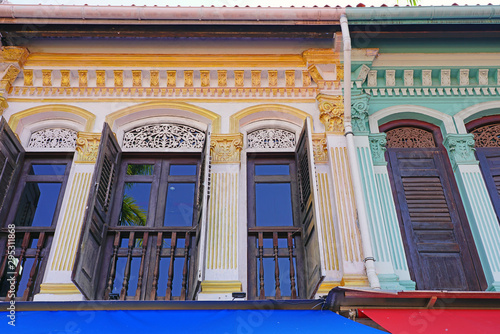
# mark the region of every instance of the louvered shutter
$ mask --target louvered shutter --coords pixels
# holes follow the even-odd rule
[[[318,189],[314,162],[311,129],[312,129],[309,119],[306,119],[304,126],[296,147],[297,173],[299,187],[300,211],[300,221],[303,232],[302,235],[305,257],[306,281],[306,288],[307,298],[313,298],[325,276],[325,271],[322,250],[322,240],[319,238],[321,225],[320,222],[318,197]]]
[[[121,155],[121,150],[115,137],[108,124],[105,123],[101,138],[100,145],[85,214],[81,235],[80,242],[75,264],[72,275],[73,282],[75,283],[86,298],[91,300],[97,298],[96,293],[103,250],[106,234],[110,216],[110,207],[115,190],[117,170],[119,166]]]
[[[445,165],[441,151],[437,148],[421,149],[405,149],[389,148],[388,153],[401,218],[402,230],[406,243],[409,260],[412,265],[418,289],[431,290],[479,290],[480,286],[478,278],[479,273],[473,262],[474,254],[477,260],[477,254],[472,240],[467,239],[464,227],[468,224],[461,203],[457,202],[458,190],[455,184],[449,178],[448,172],[450,168]]]
[[[9,203],[14,191],[14,186],[22,167],[25,151],[13,132],[3,117],[0,121],[0,222],[5,222],[9,209]]]
[[[481,169],[489,192],[492,201],[498,218],[500,219],[500,148],[494,147],[489,148],[477,148],[476,151],[480,164]]]
[[[195,299],[201,283],[204,278],[205,260],[205,255],[208,212],[208,203],[210,191],[210,174],[211,170],[210,165],[210,148],[211,128],[210,124],[206,132],[204,147],[201,154],[201,161],[199,178],[198,182],[197,211],[197,233],[192,261],[194,261],[193,272],[189,290],[189,299],[191,300]]]

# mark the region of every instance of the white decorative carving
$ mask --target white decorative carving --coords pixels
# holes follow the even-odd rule
[[[404,86],[413,86],[414,82],[413,77],[414,71],[412,70],[404,70]]]
[[[123,148],[199,148],[199,149],[203,148],[205,137],[205,133],[197,129],[188,126],[177,124],[159,124],[155,125],[148,125],[135,128],[125,133],[123,139]]]
[[[386,70],[386,86],[395,86],[395,70]]]
[[[357,80],[361,80],[363,82],[365,81],[370,70],[370,69],[367,65],[363,64],[361,67],[361,68],[358,75]]]
[[[425,86],[432,86],[432,70],[422,70],[422,85]]]
[[[377,71],[375,70],[370,70],[368,74],[368,80],[367,85],[370,87],[376,87],[377,85]]]
[[[488,74],[489,70],[487,69],[479,69],[478,79],[479,85],[488,85]]]
[[[451,84],[450,74],[450,70],[448,69],[442,69],[441,72],[441,86],[450,86]]]
[[[459,82],[460,86],[464,86],[469,85],[469,69],[460,69],[459,80]]]
[[[266,149],[283,148],[295,148],[296,140],[295,133],[286,130],[278,129],[259,129],[248,134],[247,138],[248,140],[248,148],[262,148]]]
[[[28,145],[29,148],[44,149],[69,149],[74,150],[76,146],[77,133],[78,132],[70,129],[60,128],[48,128],[46,129],[40,130],[32,133]]]

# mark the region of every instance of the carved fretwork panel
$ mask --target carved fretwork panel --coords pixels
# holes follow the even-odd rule
[[[248,138],[248,147],[251,148],[273,149],[276,148],[295,148],[296,142],[296,138],[295,133],[286,130],[278,129],[261,129],[248,133],[247,140]]]
[[[50,128],[32,132],[28,145],[29,148],[44,149],[69,149],[74,150],[76,146],[77,135],[77,131],[69,129],[59,128]]]
[[[474,136],[475,143],[475,147],[500,147],[500,122],[495,124],[491,124],[479,127],[471,131]]]
[[[195,128],[178,124],[159,124],[155,125],[148,125],[135,128],[125,133],[123,139],[123,148],[150,148],[154,149],[163,148],[192,148],[199,149],[203,148],[205,137],[205,133]]]
[[[433,133],[419,128],[413,127],[400,127],[387,131],[386,130],[387,138],[387,148],[428,148],[437,147],[434,139]]]

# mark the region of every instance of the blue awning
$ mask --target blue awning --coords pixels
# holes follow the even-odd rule
[[[354,322],[331,311],[295,310],[248,310],[116,310],[52,311],[15,311],[15,327],[9,325],[9,312],[0,312],[0,333],[33,334],[43,333],[64,334],[104,333],[109,334],[144,333],[148,334],[157,333],[240,333],[244,334],[257,333],[325,333],[339,334],[344,333],[368,333],[379,334],[383,332],[361,324]]]

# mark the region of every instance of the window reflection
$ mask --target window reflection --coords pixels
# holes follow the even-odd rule
[[[184,176],[191,176],[196,175],[196,165],[171,165],[169,174],[175,176],[175,175]]]
[[[289,175],[290,173],[288,164],[285,164],[281,165],[255,165],[255,175]]]
[[[24,188],[19,202],[16,214],[15,223],[18,226],[51,226],[54,216],[61,187],[61,183],[53,183],[27,182]]]
[[[192,226],[193,216],[193,211],[195,188],[195,183],[169,183],[167,192],[167,196],[164,220],[164,226]]]
[[[126,182],[124,188],[124,192],[122,204],[122,208],[119,221],[119,226],[145,226],[146,224],[149,202],[151,186],[151,183],[142,183]]]
[[[256,199],[256,226],[293,226],[293,219],[291,193],[291,188],[289,183],[258,183],[255,185]]]
[[[29,171],[28,175],[64,175],[66,167],[66,164],[32,164]]]
[[[148,164],[128,164],[126,174],[129,175],[153,175],[154,165]]]

